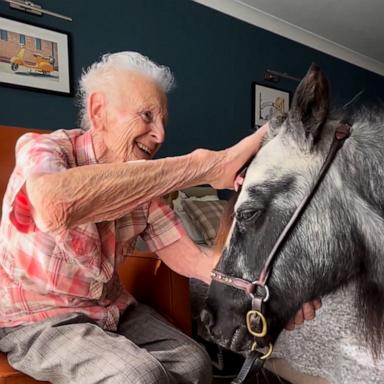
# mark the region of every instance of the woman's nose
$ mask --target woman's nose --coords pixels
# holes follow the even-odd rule
[[[155,139],[156,143],[161,144],[164,142],[165,135],[165,131],[163,123],[159,123],[159,121],[157,124],[153,124],[153,126],[151,130],[151,136]]]

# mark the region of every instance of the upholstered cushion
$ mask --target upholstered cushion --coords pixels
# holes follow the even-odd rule
[[[219,200],[213,201],[209,201],[189,200],[189,199],[182,202],[184,210],[192,220],[195,225],[202,234],[204,238],[206,243],[211,246],[213,245],[224,209],[227,203],[226,201]]]

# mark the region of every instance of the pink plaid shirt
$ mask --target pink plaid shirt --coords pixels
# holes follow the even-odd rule
[[[0,327],[9,327],[43,320],[50,317],[70,312],[80,312],[86,314],[104,328],[111,330],[116,329],[120,314],[134,299],[120,284],[117,273],[117,268],[124,258],[134,250],[136,240],[139,235],[145,240],[150,250],[155,251],[173,243],[184,234],[184,230],[170,208],[160,199],[155,199],[137,208],[127,215],[117,220],[85,224],[56,233],[44,233],[37,228],[29,212],[28,199],[22,189],[26,181],[32,174],[41,172],[52,173],[79,166],[97,163],[94,153],[90,134],[79,129],[65,131],[61,130],[48,134],[39,134],[29,133],[20,138],[16,146],[16,166],[11,176],[4,198],[0,228]]]

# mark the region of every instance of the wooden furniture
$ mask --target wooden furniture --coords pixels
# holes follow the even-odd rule
[[[136,252],[127,258],[121,266],[119,272],[122,282],[126,287],[134,296],[138,300],[152,306],[175,325],[187,334],[191,335],[191,314],[190,309],[188,280],[172,271],[162,263],[159,260],[155,254],[148,252]],[[5,191],[9,177],[15,164],[14,154],[14,150],[17,139],[24,133],[29,132],[47,133],[47,131],[29,129],[6,126],[0,126],[0,194],[1,202]],[[0,384],[21,384],[44,383],[35,380],[13,369],[8,363],[5,354],[0,353]]]

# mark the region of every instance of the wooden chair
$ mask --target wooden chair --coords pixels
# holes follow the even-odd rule
[[[188,335],[192,333],[188,280],[169,269],[165,264],[161,263],[154,253],[136,251],[128,257],[119,269],[120,278],[127,289],[133,294],[136,299],[153,307],[175,325]],[[0,126],[0,196],[2,200],[10,174],[14,166],[14,150],[16,141],[22,134],[29,132],[48,133],[44,131],[6,126]],[[0,384],[29,384],[44,383],[35,380],[15,370],[9,365],[5,354],[0,353]]]

